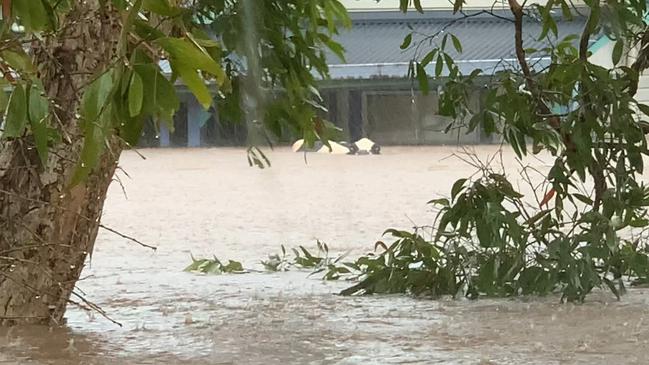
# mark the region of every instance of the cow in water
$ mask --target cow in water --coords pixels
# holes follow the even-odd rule
[[[307,148],[303,139],[296,141],[292,146],[293,152],[312,152],[336,154],[359,155],[367,155],[372,154],[377,155],[381,153],[381,148],[379,145],[367,138],[363,138],[353,143],[339,142],[330,141],[328,146],[317,140],[312,148]]]
[[[381,149],[379,145],[367,138],[363,138],[352,144],[354,147],[350,149],[350,154],[357,154],[361,155],[374,154],[380,154]]]

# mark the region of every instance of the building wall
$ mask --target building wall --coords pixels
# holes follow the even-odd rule
[[[474,144],[480,142],[479,132],[475,131],[468,134],[461,128],[455,128],[445,134],[444,130],[454,121],[450,118],[439,115],[438,110],[438,93],[432,92],[428,95],[424,95],[418,92],[414,94],[408,90],[386,91],[369,91],[364,92],[365,108],[364,131],[366,136],[380,144],[387,145],[419,144],[426,145]],[[474,102],[478,103],[478,98],[476,93]]]
[[[614,66],[612,62],[612,54],[615,43],[607,38],[603,37],[591,47],[592,54],[588,61],[606,68],[613,68]],[[649,104],[649,72],[645,71],[640,77],[636,97],[637,101],[644,104]],[[632,49],[624,53],[627,55],[625,62],[627,65],[631,65],[635,60],[635,56],[636,50]]]
[[[377,11],[394,10],[399,9],[400,0],[381,0],[377,2],[377,0],[341,0],[341,1],[349,11]],[[509,8],[506,2],[494,4],[494,0],[465,0],[464,9],[483,9],[508,10]],[[453,2],[445,0],[421,0],[421,4],[424,9],[435,10],[453,10]],[[539,0],[538,1],[533,0],[525,2],[527,7],[533,4],[545,4],[547,1]],[[574,1],[575,4],[584,3],[581,1]]]
[[[452,120],[438,114],[438,96],[435,92],[425,95],[410,89],[410,83],[406,80],[392,80],[384,85],[366,84],[361,80],[348,82],[344,85],[327,87],[321,91],[323,102],[329,111],[320,115],[342,129],[341,140],[353,142],[366,136],[382,145],[443,145],[488,143],[477,130],[467,135],[463,129],[455,129],[449,134],[443,132]],[[151,122],[145,129],[144,137],[141,142],[141,147],[195,147],[218,146],[244,146],[247,142],[245,124],[232,123],[219,119],[216,110],[203,111],[201,107],[190,94],[182,98],[181,108],[174,118],[174,130],[170,131],[163,123],[156,131]],[[474,103],[479,103],[479,93],[474,94]],[[292,136],[287,139],[291,141],[301,136]]]
[[[649,106],[649,75],[646,71],[640,78],[639,82],[638,89],[636,96],[636,100],[641,103],[644,104],[648,104]]]
[[[606,68],[613,68],[612,58],[612,54],[615,43],[611,41],[606,38],[602,38],[595,43],[591,48],[591,56],[588,60],[592,63]]]
[[[328,105],[330,112],[326,117],[344,130],[344,139],[351,142],[363,137],[367,137],[382,145],[443,145],[489,143],[490,141],[482,137],[479,130],[466,135],[465,128],[456,128],[447,134],[443,132],[452,121],[450,118],[440,116],[438,112],[438,94],[432,90],[429,95],[424,95],[418,91],[412,89],[412,83],[405,79],[376,79],[372,80],[349,80],[326,85],[325,95],[336,95],[335,99],[336,107],[332,108]],[[476,91],[473,96],[473,107],[477,109],[480,102],[480,94]]]
[[[636,100],[640,103],[649,105],[649,71],[645,71],[639,78],[638,89],[636,95]],[[636,50],[632,50],[628,53],[629,55],[627,59],[627,65],[631,65],[636,60],[637,48]]]

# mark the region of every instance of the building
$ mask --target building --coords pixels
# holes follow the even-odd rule
[[[437,113],[438,95],[436,85],[441,85],[442,80],[430,79],[431,92],[425,96],[417,90],[417,84],[407,78],[409,62],[414,55],[412,50],[404,51],[399,48],[406,34],[413,32],[413,44],[425,35],[450,33],[455,35],[463,44],[463,53],[450,52],[464,74],[479,69],[483,70],[485,84],[489,82],[489,76],[506,66],[516,65],[510,9],[494,9],[495,17],[490,14],[477,14],[479,9],[465,9],[477,15],[450,24],[456,17],[448,7],[432,7],[440,1],[421,1],[427,11],[422,14],[415,12],[404,14],[398,10],[398,0],[384,0],[377,4],[375,0],[346,0],[346,5],[350,11],[353,25],[350,30],[342,32],[337,40],[346,48],[346,57],[344,61],[332,54],[328,56],[331,79],[322,81],[320,88],[328,110],[325,117],[343,129],[346,139],[353,141],[367,136],[382,145],[399,144],[466,144],[487,143],[492,142],[478,130],[468,134],[459,129],[449,134],[442,133],[450,121]],[[245,142],[245,126],[234,126],[218,120],[214,113],[204,112],[190,94],[183,94],[183,105],[176,118],[175,133],[171,134],[163,127],[158,140],[145,137],[144,145],[177,146],[234,145]],[[525,48],[543,48],[544,44],[537,39],[542,30],[539,23],[529,19],[524,27]],[[586,19],[578,17],[570,22],[558,20],[559,39],[571,34],[580,34]],[[593,58],[606,62],[610,57],[612,46],[610,41],[599,39],[591,43]],[[531,58],[529,62],[539,67],[549,64],[549,58]],[[471,94],[476,107],[481,101],[481,87]],[[434,74],[434,62],[429,67],[428,74]],[[471,3],[481,6],[480,0]],[[649,88],[646,92],[649,99]]]

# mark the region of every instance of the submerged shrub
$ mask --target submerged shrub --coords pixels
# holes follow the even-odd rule
[[[625,280],[634,285],[649,283],[649,251],[644,243],[645,229],[638,234],[634,227],[645,227],[649,190],[642,185],[632,185],[624,195],[605,194],[602,201],[603,212],[593,210],[583,213],[589,206],[588,196],[576,194],[557,196],[554,208],[548,208],[548,193],[535,205],[523,200],[524,196],[513,188],[504,175],[493,171],[487,166],[481,165],[482,176],[472,181],[463,178],[455,183],[451,191],[451,199],[439,199],[429,202],[440,210],[434,226],[415,229],[411,232],[390,229],[386,233],[397,239],[389,247],[381,242],[376,245],[384,248],[384,252],[361,257],[356,262],[358,283],[342,292],[343,295],[385,293],[408,293],[416,295],[462,295],[472,298],[483,296],[543,295],[556,292],[562,294],[562,300],[581,301],[596,287],[607,287],[618,297],[625,292]],[[563,199],[572,203],[572,207],[563,207]],[[626,195],[625,201],[620,203],[620,197]]]
[[[269,255],[268,259],[261,262],[265,269],[272,272],[283,271],[287,271],[293,268],[312,270],[312,274],[325,272],[324,280],[335,280],[344,275],[351,274],[351,269],[345,266],[349,265],[340,262],[346,255],[341,255],[337,257],[331,257],[328,245],[320,240],[316,241],[316,251],[313,253],[303,246],[298,246],[298,248],[291,248],[292,257],[289,256],[284,245],[281,246],[281,253]]]
[[[192,263],[183,270],[186,272],[192,272],[215,275],[235,273],[248,273],[244,269],[241,263],[237,261],[229,260],[227,264],[223,264],[215,255],[212,259],[202,258],[204,259],[196,259],[192,256]]]

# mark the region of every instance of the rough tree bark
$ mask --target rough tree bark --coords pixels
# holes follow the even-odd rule
[[[67,304],[82,301],[74,292],[75,285],[80,276],[87,257],[92,252],[98,229],[107,188],[111,182],[122,147],[117,140],[108,141],[109,149],[86,181],[70,189],[70,181],[78,162],[84,139],[77,113],[83,88],[115,58],[120,26],[119,14],[107,6],[102,7],[99,0],[73,1],[73,9],[61,21],[59,30],[32,45],[36,65],[47,94],[55,104],[51,126],[57,129],[64,142],[51,146],[47,167],[42,167],[31,137],[0,141],[0,324],[60,324],[63,320]]]

